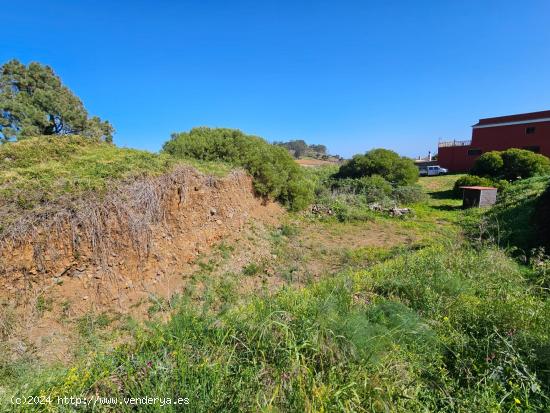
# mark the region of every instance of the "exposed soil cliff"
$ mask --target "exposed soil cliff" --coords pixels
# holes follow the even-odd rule
[[[181,168],[163,177],[143,179],[121,185],[101,199],[87,198],[64,208],[22,218],[4,237],[0,253],[0,334],[22,352],[29,346],[43,347],[45,339],[57,353],[65,347],[54,341],[63,339],[62,318],[69,313],[71,319],[91,311],[97,313],[112,310],[122,314],[131,313],[150,295],[168,297],[184,285],[182,269],[194,260],[211,245],[238,232],[251,220],[267,224],[275,223],[282,212],[280,205],[255,197],[250,177],[240,171],[233,172],[226,179],[202,175],[191,168]]]

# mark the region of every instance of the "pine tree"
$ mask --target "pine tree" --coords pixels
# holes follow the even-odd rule
[[[23,139],[27,137],[42,135],[52,135],[77,134],[92,138],[101,139],[108,142],[112,142],[113,127],[108,121],[103,121],[97,117],[89,117],[87,112],[81,100],[67,87],[63,83],[50,67],[33,62],[26,66],[16,60],[11,60],[3,65],[0,69],[0,142]]]

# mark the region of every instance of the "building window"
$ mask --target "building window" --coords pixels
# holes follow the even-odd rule
[[[475,156],[483,154],[481,149],[469,149],[468,151],[468,155],[471,156]]]
[[[526,134],[528,135],[530,134],[534,134],[536,129],[536,127],[527,127],[526,130]]]
[[[531,151],[535,153],[539,153],[540,151],[540,146],[524,146],[523,149]]]

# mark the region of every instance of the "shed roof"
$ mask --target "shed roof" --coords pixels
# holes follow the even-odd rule
[[[493,187],[475,186],[461,186],[458,188],[464,189],[481,190],[497,190],[497,188]]]

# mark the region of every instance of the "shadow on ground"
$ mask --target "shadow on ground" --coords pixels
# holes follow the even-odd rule
[[[444,211],[457,211],[462,209],[462,206],[460,205],[435,205],[437,206],[432,206],[433,209]]]
[[[453,190],[451,188],[450,190],[429,192],[429,196],[433,199],[455,199]]]

